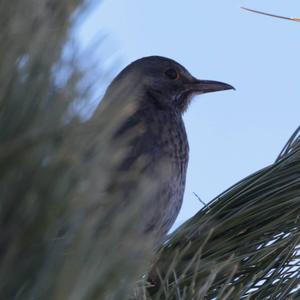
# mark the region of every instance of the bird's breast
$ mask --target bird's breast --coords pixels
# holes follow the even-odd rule
[[[189,152],[189,147],[185,127],[181,115],[177,114],[177,112],[169,111],[164,111],[156,113],[152,118],[150,127],[156,137],[157,142],[158,146],[167,159],[170,159],[173,163],[178,164],[187,164],[188,160]]]
[[[187,164],[188,164],[189,149],[187,137],[183,121],[181,115],[173,111],[144,109],[139,111],[129,119],[123,125],[118,131],[116,138],[129,134],[133,130],[133,139],[130,143],[130,150],[128,156],[122,164],[121,170],[130,170],[136,166],[135,162],[141,157],[146,158],[145,165],[140,175],[150,180],[156,187],[153,192],[153,196],[148,204],[149,206],[145,211],[142,217],[142,226],[144,232],[157,232],[159,236],[163,237],[169,230],[173,224],[180,210],[182,203],[185,186]],[[132,188],[135,188],[133,183]]]
[[[153,134],[157,148],[161,158],[164,162],[165,168],[170,170],[160,177],[161,183],[161,188],[159,192],[159,195],[156,200],[156,204],[159,209],[155,213],[160,215],[160,222],[156,223],[156,226],[160,227],[161,232],[167,233],[170,228],[173,224],[180,210],[182,204],[186,178],[186,173],[189,155],[189,147],[185,127],[181,115],[177,115],[176,112],[164,111],[160,111],[152,115],[148,129],[149,128]]]

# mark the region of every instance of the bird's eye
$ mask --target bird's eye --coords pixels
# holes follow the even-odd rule
[[[171,68],[172,69],[168,69],[165,73],[165,74],[169,79],[173,80],[178,79],[179,75],[177,71],[175,69]]]

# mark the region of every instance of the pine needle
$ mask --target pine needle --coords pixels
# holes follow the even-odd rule
[[[241,9],[251,12],[259,14],[268,16],[276,18],[278,18],[291,21],[300,22],[300,18],[288,17],[277,15],[269,13],[256,10],[244,7],[241,7]]]

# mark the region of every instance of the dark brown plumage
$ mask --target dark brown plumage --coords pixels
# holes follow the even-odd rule
[[[118,99],[125,107],[120,107],[120,111],[132,103],[132,110],[129,116],[123,120],[114,135],[114,140],[118,141],[128,136],[132,136],[128,141],[128,152],[122,160],[117,169],[124,174],[137,167],[137,161],[144,161],[137,176],[130,180],[123,180],[122,183],[117,179],[110,183],[108,190],[123,189],[124,202],[128,201],[127,196],[134,190],[136,183],[142,176],[155,183],[152,195],[141,215],[140,224],[137,225],[143,233],[154,233],[159,240],[163,239],[175,221],[181,207],[184,193],[189,153],[188,141],[182,116],[189,104],[193,95],[229,89],[234,89],[229,84],[213,81],[197,80],[181,65],[170,59],[157,56],[153,56],[140,59],[127,66],[114,80],[109,87],[100,106],[108,106]]]

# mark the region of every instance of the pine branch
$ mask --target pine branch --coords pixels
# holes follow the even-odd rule
[[[153,299],[208,299],[225,299],[225,295],[231,299],[286,299],[295,297],[298,293],[297,288],[300,282],[300,269],[299,260],[300,238],[300,137],[298,128],[289,141],[276,162],[242,180],[213,200],[196,215],[176,230],[162,248],[159,257],[150,274],[150,280],[154,286],[148,289]],[[167,297],[162,291],[167,291]]]

